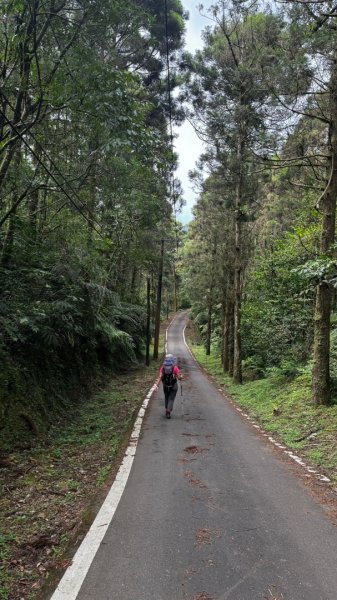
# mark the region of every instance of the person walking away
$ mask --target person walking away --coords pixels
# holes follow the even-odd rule
[[[165,406],[166,418],[171,418],[171,413],[173,409],[174,402],[178,389],[178,379],[180,380],[182,377],[179,368],[176,364],[176,358],[171,354],[167,354],[164,360],[163,364],[160,369],[160,377],[163,384],[163,388],[165,400]]]

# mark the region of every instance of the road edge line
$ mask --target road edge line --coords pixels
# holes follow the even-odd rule
[[[49,600],[76,600],[85,578],[107,530],[113,518],[125,488],[131,469],[136,452],[142,424],[146,409],[153,393],[157,388],[158,378],[147,394],[138,412],[125,454],[114,481],[95,519],[72,559],[72,564],[68,567],[58,585]]]
[[[50,600],[76,600],[83,583],[102,541],[107,530],[113,518],[125,488],[131,469],[135,455],[139,439],[143,419],[150,399],[154,391],[156,390],[160,380],[158,377],[146,396],[138,412],[125,454],[114,481],[95,519],[72,559],[72,564],[68,567],[50,598]],[[174,315],[166,329],[165,338],[165,353],[167,353],[168,343],[168,330],[177,315]]]
[[[247,414],[243,410],[240,406],[235,403],[230,396],[226,394],[222,388],[217,388],[236,411],[240,413],[243,418],[248,421],[266,437],[268,438],[269,442],[275,446],[309,473],[309,477],[315,475],[315,479],[320,481],[320,482],[332,484],[332,480],[328,477],[315,470],[311,465],[307,465],[303,459],[291,451],[287,446],[283,445],[272,438],[269,434],[265,432],[263,428]],[[186,324],[183,330],[183,336],[184,342],[190,354],[194,360],[203,370],[208,371],[203,366],[199,364],[192,351],[186,341],[185,334]]]

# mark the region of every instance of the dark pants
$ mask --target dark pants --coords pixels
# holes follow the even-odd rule
[[[178,389],[178,384],[176,383],[171,387],[169,387],[163,386],[164,393],[165,399],[165,409],[171,411],[172,411],[174,402]]]

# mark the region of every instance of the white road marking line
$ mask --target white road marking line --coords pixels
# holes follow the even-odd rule
[[[302,459],[291,451],[287,450],[285,450],[284,453],[286,454],[295,461],[303,466],[307,466],[306,465]]]
[[[327,483],[331,481],[328,477],[321,475],[319,477],[320,481],[327,482]]]
[[[270,436],[266,433],[257,425],[253,423],[254,427],[260,430],[263,436],[268,438],[271,443],[281,449],[291,458],[303,467],[311,474],[316,475],[319,480],[323,482],[329,483],[332,481],[327,477],[318,473],[316,470],[309,466],[299,457],[288,450],[286,446],[280,444],[276,441]],[[250,421],[254,420],[231,400],[227,399],[240,413]],[[198,364],[195,358],[186,341],[185,334],[186,324],[183,331],[183,337],[185,345],[193,359]],[[218,388],[218,391],[224,392],[223,388]]]
[[[147,394],[138,413],[125,455],[117,473],[115,480],[102,506],[90,528],[72,560],[72,564],[68,567],[51,598],[51,600],[76,600],[81,587],[104,536],[112,520],[126,485],[131,470],[139,439],[142,423],[149,401],[159,382],[159,377]],[[166,330],[166,337],[165,352],[167,352],[168,336],[168,327]]]
[[[126,485],[132,466],[138,443],[143,419],[149,400],[156,388],[159,378],[147,395],[138,413],[130,439],[129,444],[113,484],[103,504],[94,521],[72,560],[72,564],[68,567],[50,600],[74,600],[76,599],[93,560],[107,530],[112,520]]]

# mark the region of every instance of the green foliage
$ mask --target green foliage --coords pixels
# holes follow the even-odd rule
[[[285,371],[294,372],[297,363],[305,363],[310,354],[313,332],[312,316],[313,312],[313,288],[308,288],[299,275],[296,264],[300,268],[307,257],[297,235],[290,233],[273,245],[274,247],[255,259],[255,269],[251,270],[246,289],[243,307],[242,322],[244,353],[245,357],[254,356],[257,363],[263,371],[272,366],[284,367]]]
[[[216,2],[209,10],[211,26],[205,29],[203,49],[185,57],[187,75],[186,95],[192,106],[190,111],[207,143],[207,147],[191,177],[199,187],[200,193],[186,247],[187,268],[184,274],[185,295],[189,300],[203,339],[207,334],[208,350],[211,326],[213,351],[221,345],[224,366],[239,382],[243,358],[245,375],[252,379],[272,373],[291,379],[303,369],[313,365],[313,386],[316,402],[326,404],[329,400],[329,337],[332,332],[331,353],[335,356],[335,322],[330,329],[330,289],[337,287],[337,271],[335,239],[335,172],[331,167],[336,150],[336,143],[332,133],[336,128],[336,42],[334,32],[335,8],[325,13],[328,3],[311,3],[310,12],[306,3],[286,2],[282,11],[256,3]],[[315,304],[315,289],[320,285],[322,312]],[[219,250],[215,260],[209,249],[216,238]],[[333,289],[332,321],[336,310],[335,293]],[[332,383],[335,387],[335,367],[331,360]],[[211,284],[215,264],[215,285]]]
[[[109,473],[111,470],[111,465],[107,465],[103,467],[102,467],[99,472],[97,476],[97,484],[98,486],[102,486],[105,482]]]
[[[248,379],[254,379],[264,377],[266,370],[264,358],[263,356],[256,354],[258,355],[251,355],[244,359],[243,364],[244,377]]]
[[[330,284],[334,287],[337,287],[337,265],[336,260],[329,257],[320,257],[314,260],[310,260],[296,269],[294,270],[310,284],[315,285],[325,282]]]
[[[10,543],[12,543],[15,539],[15,538],[14,534],[10,534],[6,535],[0,535],[0,560],[1,562],[5,561],[8,557],[10,553]]]
[[[300,449],[304,457],[311,463],[330,470],[330,477],[337,482],[337,454],[335,450],[335,435],[337,424],[337,405],[331,406],[328,410],[324,407],[316,407],[311,401],[311,377],[310,370],[304,369],[299,373],[288,378],[285,371],[282,375],[280,370],[274,370],[269,373],[267,378],[251,381],[247,381],[242,385],[233,384],[230,378],[223,373],[220,354],[215,352],[211,357],[206,356],[205,351],[201,346],[192,345],[193,352],[197,359],[223,389],[232,396],[237,403],[245,409],[253,419],[260,423],[264,430],[273,435],[293,449]]]
[[[3,2],[0,49],[3,65],[0,75],[1,98],[0,133],[0,405],[2,445],[10,449],[10,439],[16,444],[44,433],[55,415],[69,408],[83,390],[89,391],[94,381],[112,372],[128,369],[143,357],[146,333],[146,277],[151,276],[153,305],[162,234],[173,236],[172,208],[169,201],[172,161],[169,139],[165,62],[168,49],[172,67],[179,59],[186,17],[180,0],[168,0],[168,40],[166,40],[165,6],[149,0],[111,0],[55,3],[47,0],[41,12],[39,3]],[[172,275],[166,274],[167,289],[172,285]],[[26,131],[24,141],[14,130]]]
[[[63,561],[76,543],[77,529],[73,527],[74,520],[68,518],[70,513],[76,515],[77,523],[88,528],[94,520],[98,497],[104,499],[104,491],[97,488],[109,482],[109,473],[115,473],[140,406],[154,379],[159,367],[159,362],[154,362],[148,367],[140,366],[110,380],[109,384],[96,390],[71,406],[69,411],[60,418],[55,413],[48,434],[26,452],[12,451],[9,458],[11,468],[2,470],[3,486],[0,492],[1,520],[0,552],[0,599],[5,600],[15,597],[36,598],[36,585],[40,581],[41,573],[35,567],[38,562],[49,570],[51,557],[60,557]],[[46,534],[46,522],[51,536],[50,556],[45,547],[35,549],[25,555],[25,568],[30,580],[25,576],[21,587],[17,569],[11,561],[20,558],[22,548],[29,548],[33,538]],[[25,497],[24,514],[16,508]],[[164,350],[164,339],[160,340],[160,355]],[[10,512],[11,518],[3,517]],[[44,513],[44,518],[36,516]],[[32,396],[35,390],[29,389]],[[11,486],[11,495],[7,492]]]

